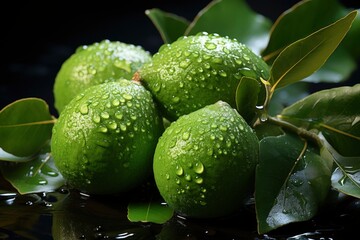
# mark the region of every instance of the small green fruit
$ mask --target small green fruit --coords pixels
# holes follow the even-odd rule
[[[220,100],[227,102],[233,107],[236,107],[235,98],[236,89],[241,77],[245,76],[254,78],[260,81],[260,78],[267,79],[270,77],[268,65],[258,56],[243,44],[234,39],[213,34],[201,33],[195,35],[182,37],[170,44],[163,45],[153,57],[152,61],[144,64],[139,70],[139,77],[146,87],[150,90],[161,105],[164,116],[170,120],[174,120],[183,115]]]
[[[94,43],[91,45],[85,45],[78,48],[62,65],[55,79],[54,90],[55,107],[59,113],[60,113],[69,102],[73,98],[82,91],[91,86],[107,82],[115,81],[121,78],[127,79],[131,79],[134,73],[146,62],[151,61],[151,55],[141,47],[116,41],[103,40],[103,41]]]
[[[181,116],[168,127],[160,138],[155,151],[153,168],[155,181],[161,195],[167,203],[171,207],[181,215],[196,218],[209,218],[225,216],[232,213],[241,206],[252,188],[255,169],[258,160],[259,142],[253,130],[238,113],[227,102],[219,101],[213,104],[197,110],[187,115]]]
[[[162,119],[159,115],[150,93],[144,87],[133,81],[123,79],[117,82],[109,82],[90,87],[77,96],[65,107],[53,128],[51,147],[54,162],[70,186],[84,192],[96,194],[108,194],[126,191],[140,184],[152,171],[152,160],[157,141],[163,131]]]

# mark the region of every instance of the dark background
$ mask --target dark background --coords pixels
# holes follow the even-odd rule
[[[1,22],[1,38],[0,100],[0,109],[18,99],[26,97],[38,97],[43,99],[48,103],[51,113],[56,116],[57,114],[53,107],[53,94],[52,90],[55,77],[62,64],[75,50],[79,46],[86,44],[91,44],[105,39],[114,40],[140,45],[151,53],[155,53],[163,42],[158,31],[150,20],[145,14],[145,9],[158,8],[186,18],[191,21],[199,11],[212,1],[208,0],[133,0],[131,1],[119,1],[113,2],[101,1],[93,3],[91,1],[76,5],[72,3],[56,1],[48,1],[52,4],[28,3],[12,2],[2,7]],[[278,16],[299,1],[291,0],[278,0],[274,1],[258,0],[247,0],[248,4],[257,12],[275,21]],[[345,6],[353,8],[360,8],[359,2],[341,0]]]

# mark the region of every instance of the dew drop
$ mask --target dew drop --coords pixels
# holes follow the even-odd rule
[[[210,50],[216,49],[216,44],[210,42],[206,42],[208,43],[205,43],[205,47]]]
[[[49,176],[54,177],[55,177],[59,175],[57,172],[49,171],[50,172],[45,172],[43,173]]]
[[[188,132],[184,132],[182,135],[182,139],[184,140],[188,140],[190,136],[190,133]]]
[[[175,183],[179,185],[181,183],[179,178],[176,178]]]
[[[194,169],[193,167],[195,173],[200,174],[202,174],[204,171],[204,166],[201,162],[197,162],[196,164],[195,162]]]
[[[37,183],[40,185],[46,185],[48,183],[47,180],[41,180]]]
[[[192,177],[191,179],[191,175],[187,174],[185,176],[185,180],[187,181],[191,181]]]
[[[115,106],[115,107],[120,105],[120,101],[118,99],[114,99],[112,102],[112,105]]]
[[[116,118],[120,120],[123,118],[123,114],[120,112],[116,112],[115,115]]]
[[[100,126],[98,129],[99,132],[106,133],[108,132],[108,129],[104,126]]]
[[[182,167],[180,166],[176,166],[175,172],[178,176],[182,176],[184,172]]]
[[[223,77],[227,77],[227,73],[226,72],[221,70],[220,72],[219,70],[219,75]]]
[[[132,98],[132,96],[126,93],[122,95],[124,98],[124,99],[129,100],[133,99]]]
[[[104,99],[104,100],[109,98],[109,94],[105,94],[100,98]]]
[[[194,181],[196,182],[194,183],[201,184],[203,183],[203,178],[197,176],[197,178],[196,176]]]
[[[165,174],[165,177],[168,181],[170,179],[170,175],[169,174]]]
[[[88,106],[85,104],[84,104],[80,106],[80,113],[84,115],[87,114],[88,114]]]
[[[117,123],[115,122],[111,122],[108,126],[110,129],[115,130],[117,129]]]
[[[180,62],[179,66],[182,68],[187,68],[191,63],[192,62],[188,59],[185,60]]]
[[[104,119],[108,119],[110,116],[108,112],[103,112],[99,115]]]
[[[172,100],[172,102],[177,103],[181,100],[180,99],[179,97],[174,97]]]
[[[94,121],[92,122],[99,123],[100,123],[100,119],[101,120],[99,115],[94,115],[92,119]]]

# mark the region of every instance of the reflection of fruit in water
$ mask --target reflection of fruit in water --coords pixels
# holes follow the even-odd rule
[[[108,194],[126,191],[138,185],[151,174],[153,155],[157,141],[163,130],[162,119],[159,115],[150,93],[142,86],[133,81],[127,80],[122,81],[105,83],[90,87],[76,97],[67,105],[54,125],[51,148],[55,164],[70,186],[87,193],[102,194]]]
[[[258,159],[259,143],[255,134],[251,128],[239,114],[225,102],[219,101],[214,104],[205,107],[186,115],[182,116],[170,125],[159,139],[155,152],[153,165],[155,181],[160,193],[164,199],[175,211],[184,216],[198,218],[220,217],[231,213],[241,207],[249,192],[253,180],[255,168]]]

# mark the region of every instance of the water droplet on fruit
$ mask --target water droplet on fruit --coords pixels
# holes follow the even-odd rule
[[[223,77],[227,77],[227,73],[225,71],[221,70],[219,71],[219,75]]]
[[[100,126],[98,129],[99,132],[106,133],[108,132],[108,129],[104,126]]]
[[[176,178],[175,183],[179,185],[181,183],[179,178]]]
[[[116,122],[112,122],[110,123],[109,123],[108,127],[113,130],[117,129],[117,123]]]
[[[207,42],[206,44],[205,42],[205,47],[210,50],[216,49],[217,46],[215,46],[217,45],[211,42]]]
[[[115,107],[120,105],[120,101],[118,99],[114,99],[112,102],[112,105],[115,106]]]
[[[122,95],[124,98],[124,99],[129,100],[133,99],[132,98],[132,96],[126,93]]]
[[[185,176],[185,180],[187,181],[191,181],[192,177],[191,179],[191,175],[187,174]]]
[[[116,118],[120,120],[124,117],[123,116],[122,112],[116,112],[115,115]]]
[[[177,103],[181,100],[180,99],[179,97],[174,97],[172,100],[172,102]]]
[[[203,183],[203,178],[196,176],[194,181],[196,182],[194,183],[201,184]]]
[[[84,115],[87,114],[88,114],[88,106],[85,104],[84,104],[80,106],[80,113]]]
[[[99,115],[94,115],[92,118],[93,122],[98,123],[100,123],[100,119],[101,120]]]
[[[180,166],[176,166],[175,172],[178,176],[182,176],[184,172],[183,168]]]
[[[184,140],[188,140],[190,136],[190,133],[188,132],[184,132],[182,135],[182,139]]]
[[[202,174],[204,171],[204,166],[201,162],[197,162],[196,164],[195,162],[194,169],[193,167],[195,173],[200,174]]]
[[[103,112],[99,115],[104,119],[108,119],[110,116],[108,112]]]
[[[190,59],[186,59],[186,60],[181,61],[179,64],[180,67],[185,69],[186,68],[191,64],[191,63]]]

